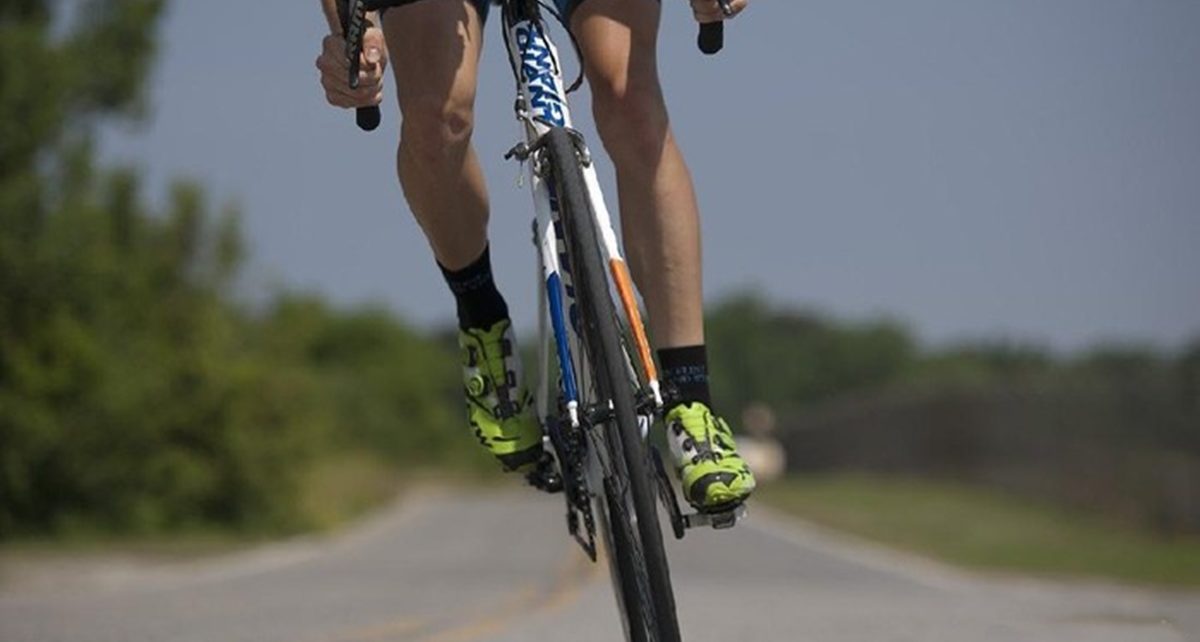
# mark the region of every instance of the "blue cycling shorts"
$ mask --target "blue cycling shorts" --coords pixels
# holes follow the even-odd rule
[[[552,0],[561,16],[569,22],[571,14],[576,7],[585,0]],[[381,12],[385,10],[389,7],[399,6],[420,1],[421,0],[374,0],[376,1],[365,3],[371,6],[378,7]],[[482,21],[486,20],[492,0],[471,0],[477,9]]]

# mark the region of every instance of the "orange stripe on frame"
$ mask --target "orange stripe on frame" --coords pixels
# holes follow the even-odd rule
[[[633,284],[626,265],[622,259],[610,259],[610,267],[616,287],[628,320],[644,371],[648,381],[654,381],[658,379],[657,369],[651,355],[650,347],[634,292]]]

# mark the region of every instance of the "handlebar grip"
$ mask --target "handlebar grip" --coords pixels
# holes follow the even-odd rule
[[[346,42],[346,53],[349,64],[348,83],[352,89],[357,89],[363,35],[366,28],[365,16],[366,8],[363,0],[338,0],[336,6],[339,19]],[[357,108],[356,113],[356,124],[364,131],[372,131],[378,127],[381,121],[381,112],[377,106]]]
[[[356,108],[356,122],[359,128],[368,132],[375,130],[379,125],[381,121],[381,113],[378,106]]]
[[[722,21],[707,23],[702,23],[699,28],[698,39],[698,46],[701,52],[707,55],[712,55],[721,51],[724,45],[724,22]]]

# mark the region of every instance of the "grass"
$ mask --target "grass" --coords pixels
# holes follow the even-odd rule
[[[328,457],[317,463],[310,471],[301,489],[300,510],[308,524],[317,530],[330,530],[346,523],[372,509],[382,505],[395,496],[401,487],[401,477],[394,466],[390,466],[378,457],[368,452],[351,452]]]
[[[488,468],[468,466],[450,467],[409,467],[403,471],[398,467],[369,452],[357,451],[327,457],[312,468],[301,491],[300,509],[307,523],[316,530],[330,530],[341,526],[394,499],[407,488],[436,486],[478,488],[484,486],[492,487],[514,482],[511,478],[502,477],[495,466]]]
[[[301,532],[333,530],[396,496],[402,486],[399,474],[381,459],[368,453],[354,452],[332,455],[321,460],[308,471],[301,484],[299,504],[300,521],[294,529],[282,532],[232,528],[223,528],[218,525],[198,525],[162,533],[113,533],[80,528],[55,535],[0,541],[0,562],[18,558],[61,558],[118,555],[127,555],[145,559],[184,559],[226,553]]]
[[[1081,576],[1139,583],[1200,587],[1200,536],[1168,538],[1098,517],[981,488],[912,479],[858,475],[831,476],[790,478],[764,487],[757,496],[767,504],[817,523],[955,564],[979,569],[1061,576]]]
[[[0,546],[0,572],[9,561],[20,559],[36,559],[59,560],[78,558],[117,556],[130,556],[150,560],[183,560],[232,552],[265,540],[262,535],[241,533],[236,531],[212,529],[194,529],[183,533],[122,535],[103,533],[75,533],[64,536],[17,539],[4,541]]]
[[[495,471],[466,466],[432,468],[410,468],[405,470],[370,452],[352,451],[324,456],[308,470],[302,481],[299,494],[299,521],[293,528],[283,531],[267,531],[208,525],[199,525],[163,533],[113,533],[84,529],[73,530],[56,535],[0,540],[0,567],[15,559],[62,559],[128,555],[143,559],[176,560],[223,554],[302,533],[333,531],[392,501],[409,488],[438,486],[478,488],[504,482]]]

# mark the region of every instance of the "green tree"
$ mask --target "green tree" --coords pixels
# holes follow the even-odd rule
[[[438,462],[459,458],[470,442],[448,400],[454,391],[453,357],[378,311],[342,313],[317,301],[285,296],[263,315],[248,314],[232,301],[231,291],[244,253],[236,210],[213,208],[200,185],[179,181],[162,208],[145,204],[135,171],[97,167],[91,141],[97,125],[107,119],[136,117],[143,112],[146,74],[152,62],[162,1],[98,0],[84,3],[8,2],[0,5],[0,353],[0,537],[79,531],[152,532],[207,526],[278,530],[305,526],[300,497],[309,465],[332,450],[374,450],[396,462]]]
[[[906,330],[894,322],[880,321],[857,324],[838,323],[813,312],[773,308],[762,298],[753,294],[737,296],[723,301],[708,313],[707,322],[712,374],[718,407],[735,414],[754,401],[765,402],[782,411],[789,411],[847,393],[880,387],[901,377],[913,364],[915,347]]]
[[[129,285],[115,265],[114,247],[89,241],[112,228],[123,228],[138,215],[129,206],[120,217],[107,217],[94,206],[98,191],[105,189],[118,201],[134,192],[129,175],[98,181],[91,161],[90,130],[99,119],[132,114],[140,103],[145,75],[152,58],[160,2],[120,1],[83,3],[68,22],[60,3],[24,0],[0,5],[0,454],[3,463],[0,484],[0,536],[18,523],[45,517],[40,495],[48,486],[66,491],[63,480],[74,476],[67,458],[58,457],[67,415],[82,414],[78,405],[94,391],[105,367],[103,347],[90,328],[117,321],[96,282]],[[85,501],[76,492],[69,501]]]

